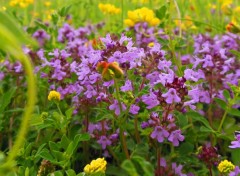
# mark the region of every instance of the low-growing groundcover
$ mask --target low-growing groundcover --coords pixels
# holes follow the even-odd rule
[[[106,175],[121,176],[194,176],[226,176],[236,176],[240,175],[240,71],[240,5],[238,1],[203,0],[199,1],[171,0],[167,1],[155,0],[108,1],[82,0],[56,0],[48,1],[26,0],[3,0],[0,4],[0,154],[0,176],[9,176],[102,176]]]

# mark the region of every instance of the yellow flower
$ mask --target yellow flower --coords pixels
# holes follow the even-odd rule
[[[223,1],[223,2],[221,6],[221,10],[223,13],[223,14],[227,15],[231,15],[232,13],[232,6],[231,8],[232,4],[232,0],[227,0]]]
[[[133,21],[130,19],[125,19],[124,22],[124,24],[130,27],[133,27],[134,25],[134,21]]]
[[[121,10],[122,9],[118,8],[111,4],[104,4],[100,3],[98,6],[99,9],[105,14],[119,14]]]
[[[160,24],[160,20],[157,18],[156,18],[154,13],[153,10],[149,9],[145,7],[142,7],[142,8],[131,11],[128,11],[128,17],[124,22],[127,26],[131,27],[135,25],[137,23],[142,22],[146,22],[151,26],[156,26]]]
[[[148,42],[148,47],[153,47],[154,46],[154,42],[150,42],[149,44]]]
[[[0,11],[6,11],[6,7],[5,6],[1,6],[3,7],[0,7]]]
[[[235,167],[232,163],[227,160],[224,160],[223,162],[222,160],[218,166],[218,170],[222,173],[228,173],[234,170],[235,168]]]
[[[52,92],[51,90],[48,96],[48,100],[51,101],[60,101],[61,95],[60,93],[54,90]]]
[[[33,0],[11,0],[9,4],[11,5],[9,6],[18,6],[22,8],[26,8],[28,6],[33,3]]]
[[[47,7],[48,7],[52,4],[51,3],[50,1],[46,1],[45,3],[44,1],[44,5]]]
[[[95,160],[92,160],[90,164],[88,164],[84,167],[84,171],[86,174],[101,173],[105,173],[106,169],[107,162],[106,162],[104,158],[99,158]]]

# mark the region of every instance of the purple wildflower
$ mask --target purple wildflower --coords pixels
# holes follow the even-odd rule
[[[140,107],[136,105],[132,104],[130,108],[129,112],[135,115],[136,114],[138,114],[138,112],[140,109]]]
[[[43,47],[46,41],[48,41],[50,39],[50,35],[47,34],[46,31],[45,31],[41,29],[39,30],[38,30],[31,36],[34,38],[38,41],[40,47]]]
[[[183,141],[184,140],[184,136],[182,134],[181,136],[181,131],[179,130],[174,130],[176,131],[172,131],[168,138],[169,141],[173,143],[174,146],[179,146],[179,141]]]
[[[154,130],[151,134],[151,138],[156,139],[157,139],[158,142],[161,143],[165,140],[163,139],[166,138],[169,136],[169,132],[166,130],[161,126],[156,126]]]
[[[147,109],[151,109],[156,106],[159,105],[159,102],[156,95],[152,92],[148,95],[144,95],[142,96],[142,100],[147,106],[148,104]]]
[[[181,176],[186,176],[186,174],[183,174],[182,171],[183,166],[181,165],[179,165],[178,167],[176,163],[172,163],[172,169],[176,175]]]
[[[169,104],[173,104],[171,103],[176,102],[177,103],[181,101],[181,99],[177,94],[176,90],[174,88],[170,88],[167,93],[163,94],[162,93],[162,97],[166,98],[166,102]]]
[[[133,90],[131,81],[129,80],[128,79],[125,83],[126,84],[119,89],[122,89],[120,90],[124,92],[128,91],[132,91]]]
[[[204,72],[201,70],[200,69],[196,72],[191,69],[186,69],[184,72],[184,78],[186,78],[186,80],[191,80],[195,82],[199,80],[201,78],[205,78]]]
[[[101,145],[103,150],[105,150],[107,146],[110,146],[112,144],[110,140],[105,136],[101,136],[99,140],[97,142]]]
[[[235,137],[236,140],[231,142],[231,146],[230,144],[229,148],[240,148],[240,134],[237,134]]]
[[[229,175],[230,176],[239,176],[240,172],[240,170],[239,166],[236,166],[234,170],[235,171],[230,172]]]
[[[141,128],[144,129],[148,127],[149,127],[149,123],[147,122],[142,122],[141,124]]]
[[[119,104],[117,100],[114,100],[114,103],[111,105],[109,107],[110,110],[115,110],[115,114],[118,115],[120,115],[120,109]],[[126,107],[124,103],[121,103],[122,107],[122,110],[126,110]]]

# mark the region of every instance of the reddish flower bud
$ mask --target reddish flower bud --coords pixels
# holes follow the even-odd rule
[[[123,75],[123,70],[120,68],[118,63],[116,62],[108,63],[104,61],[101,61],[101,62],[97,64],[97,71],[99,71],[102,75],[102,76],[105,81],[109,81],[114,78],[121,78]]]

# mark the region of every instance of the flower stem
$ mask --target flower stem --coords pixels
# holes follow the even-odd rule
[[[137,114],[134,119],[134,123],[135,133],[136,140],[138,144],[139,144],[141,140],[140,137],[138,129],[138,119]]]
[[[122,148],[124,152],[127,159],[130,159],[129,153],[127,147],[126,139],[124,133],[124,128],[123,130],[122,126],[120,126],[120,137]]]
[[[22,146],[26,135],[28,130],[29,122],[32,116],[31,115],[34,109],[34,105],[36,101],[36,90],[35,79],[32,66],[30,62],[26,56],[22,53],[23,54],[19,54],[18,58],[19,58],[25,69],[25,73],[27,76],[28,88],[27,92],[28,98],[27,103],[25,107],[25,109],[20,127],[17,137],[11,150],[10,151],[5,164],[7,165],[9,164],[13,164],[15,157],[16,157],[19,150]]]
[[[119,87],[117,81],[117,79],[114,79],[114,84],[116,92],[116,95],[118,102],[120,110],[121,113],[122,111],[122,106],[120,98]]]
[[[228,112],[228,107],[225,111],[220,123],[219,127],[218,128],[218,132],[221,132],[222,127],[225,120]]]
[[[124,117],[124,120],[121,120],[119,117],[119,122],[120,134],[120,138],[122,149],[124,152],[127,159],[131,159],[130,158],[127,147],[126,139],[124,135],[124,132],[123,125],[126,120]],[[118,101],[120,110],[120,114],[121,114],[123,110],[122,111],[122,106],[120,98],[119,88],[118,86],[117,79],[114,79],[114,84],[116,92],[116,96]]]
[[[175,5],[177,12],[179,20],[180,18],[179,23],[179,36],[181,39],[182,35],[182,26],[181,28],[182,22],[181,17],[181,13],[176,0],[172,0],[174,1],[174,5]]]

